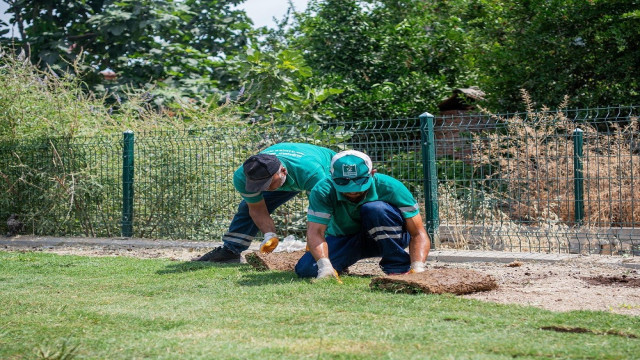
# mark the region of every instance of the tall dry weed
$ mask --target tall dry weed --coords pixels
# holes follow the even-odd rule
[[[638,117],[632,117],[628,123],[611,123],[608,133],[596,132],[592,127],[585,137],[585,159],[585,221],[598,227],[637,227],[640,222],[640,150],[638,146],[639,134]]]
[[[501,207],[513,221],[528,225],[556,224],[560,222],[570,226],[575,224],[574,167],[574,157],[573,132],[579,127],[584,133],[583,161],[585,225],[600,227],[613,227],[632,226],[640,223],[640,199],[637,182],[640,177],[640,153],[637,148],[638,136],[638,121],[635,116],[628,119],[611,119],[604,123],[587,122],[577,123],[566,116],[565,109],[567,98],[557,111],[551,111],[544,106],[539,112],[535,110],[529,94],[523,90],[522,95],[527,110],[524,116],[517,114],[511,117],[494,116],[501,127],[496,131],[486,131],[476,136],[474,142],[477,165],[491,167],[497,170],[485,176],[484,182],[499,192],[502,199]]]

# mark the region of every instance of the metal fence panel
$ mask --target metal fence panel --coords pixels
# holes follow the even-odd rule
[[[120,178],[122,145],[120,137],[109,136],[86,139],[42,139],[0,144],[0,175],[3,179],[0,183],[0,219],[6,219],[11,214],[18,214],[25,227],[24,232],[42,235],[120,236],[119,218],[121,201],[121,182]]]
[[[437,118],[436,135],[441,226],[440,231],[443,245],[455,248],[521,251],[617,254],[638,254],[640,243],[640,213],[637,183],[640,177],[637,116],[639,108],[621,107],[617,108],[535,112],[499,115],[465,114]],[[574,141],[576,129],[580,129],[581,141]]]
[[[640,250],[640,197],[638,190],[640,146],[637,118],[638,107],[613,108],[493,115],[467,114],[436,117],[434,129],[437,182],[438,233],[443,247],[516,251],[628,254],[637,255]],[[133,161],[134,184],[132,235],[136,237],[218,241],[228,226],[240,200],[232,185],[232,174],[247,157],[275,143],[286,141],[311,143],[339,150],[353,148],[369,154],[379,172],[399,178],[412,191],[425,213],[425,189],[433,184],[425,180],[422,148],[427,129],[417,118],[344,122],[337,126],[274,126],[254,125],[175,131],[142,132],[134,134]],[[123,135],[80,139],[42,139],[0,144],[0,218],[5,219],[12,213],[18,214],[25,224],[27,233],[46,235],[120,236],[123,222],[123,149]],[[276,210],[274,217],[285,233],[304,237],[306,213],[306,193]],[[581,129],[581,141],[577,141],[575,129]]]

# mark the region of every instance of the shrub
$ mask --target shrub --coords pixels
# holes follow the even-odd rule
[[[235,107],[227,104],[202,107],[187,103],[172,111],[155,109],[144,92],[132,91],[126,103],[116,102],[110,105],[86,91],[81,82],[72,75],[39,70],[21,55],[0,49],[0,218],[5,219],[14,212],[26,225],[25,232],[55,235],[118,236],[121,212],[122,131],[129,129],[135,131],[139,154],[136,158],[136,179],[140,196],[137,209],[148,209],[147,217],[140,217],[142,234],[152,236],[158,234],[158,225],[174,226],[165,219],[171,218],[183,224],[207,224],[204,220],[217,211],[204,204],[196,205],[201,211],[187,220],[177,216],[177,212],[191,205],[188,200],[201,186],[212,186],[215,191],[226,194],[232,190],[229,186],[206,182],[218,169],[214,163],[209,167],[184,168],[180,177],[168,177],[165,170],[178,169],[181,162],[194,160],[189,158],[194,149],[190,143],[199,142],[203,152],[217,151],[211,160],[226,167],[236,165],[239,160],[230,156],[231,151],[224,138],[195,133],[188,129],[215,125],[220,127],[239,126]],[[244,157],[247,151],[253,151],[255,142],[243,134],[233,134],[235,143],[246,141],[245,154],[235,148],[236,156]],[[170,132],[179,143],[166,139]],[[229,180],[218,176],[217,181],[225,183]],[[149,189],[157,191],[147,197]],[[0,221],[0,230],[6,222]]]

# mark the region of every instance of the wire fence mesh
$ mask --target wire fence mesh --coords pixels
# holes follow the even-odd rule
[[[640,255],[640,197],[637,188],[640,177],[640,153],[637,116],[638,108],[630,107],[615,108],[535,112],[499,115],[460,114],[436,118],[436,130],[438,182],[441,241],[451,247],[519,251],[617,254]],[[582,137],[580,150],[575,148],[577,134]],[[584,194],[575,193],[580,183]],[[576,174],[576,164],[582,171]]]
[[[536,112],[494,115],[458,113],[436,117],[434,130],[439,226],[436,233],[438,247],[518,251],[587,253],[640,255],[640,197],[638,190],[640,175],[640,143],[637,117],[638,107],[613,108]],[[379,172],[393,176],[405,182],[425,211],[425,174],[422,163],[424,143],[420,118],[346,122],[338,126],[274,126],[254,125],[175,131],[137,132],[134,139],[133,237],[218,241],[227,228],[241,199],[232,186],[233,173],[247,157],[273,144],[285,141],[311,143],[339,150],[353,148],[369,154]],[[81,139],[38,139],[0,144],[0,219],[16,213],[24,224],[23,232],[41,235],[71,235],[117,237],[121,235],[123,201],[123,135],[112,135]],[[283,233],[303,238],[306,225],[306,195],[302,194],[277,210],[274,217]],[[582,138],[582,154],[576,158],[576,131],[579,127]],[[578,182],[576,164],[580,169]]]
[[[35,234],[82,234],[88,236],[118,236],[120,232],[119,215],[121,200],[121,142],[120,137],[111,136],[87,139],[40,139],[0,144],[0,174],[2,178],[0,202],[0,218],[7,219],[10,214],[18,214],[23,226],[22,231]]]

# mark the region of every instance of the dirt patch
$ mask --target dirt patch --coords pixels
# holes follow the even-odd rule
[[[413,294],[418,293],[439,294],[448,293],[459,295],[472,293],[480,291],[488,291],[497,288],[497,282],[489,275],[482,274],[476,271],[467,269],[435,269],[419,273],[399,275],[393,275],[373,278],[370,284],[370,289]]]
[[[587,277],[582,279],[589,284],[596,285],[614,286],[631,287],[640,287],[640,279],[631,278],[626,275],[618,276],[613,276],[609,277],[600,275],[595,277]]]
[[[459,296],[466,298],[499,303],[538,307],[554,311],[588,310],[601,311],[634,316],[640,316],[640,293],[637,286],[629,286],[640,281],[640,270],[604,262],[606,256],[587,256],[565,261],[545,262],[518,261],[510,264],[489,262],[467,262],[461,263],[436,261],[430,256],[427,266],[428,270],[439,269],[470,269],[493,277],[498,285],[498,289]],[[175,261],[188,261],[205,253],[212,248],[172,247],[153,247],[122,245],[96,246],[4,246],[0,250],[9,251],[40,251],[87,256],[128,256],[140,258],[166,258]],[[379,258],[363,259],[350,267],[343,275],[362,276],[384,276],[378,264]],[[600,277],[609,281],[588,280]],[[618,278],[628,282],[610,281]],[[637,264],[636,258],[627,259]]]
[[[627,276],[627,278],[640,279],[640,272],[636,269],[625,268],[618,265],[606,264],[598,264],[597,258],[581,258],[576,260],[550,263],[542,262],[528,262],[519,267],[509,267],[503,264],[487,263],[474,263],[442,264],[443,267],[470,268],[494,276],[500,287],[491,291],[466,295],[461,296],[468,298],[507,304],[517,304],[542,308],[555,311],[588,310],[603,311],[627,315],[640,316],[640,292],[637,288],[621,286],[617,283],[613,284],[595,284],[589,283],[584,279],[595,278],[600,276],[609,278]]]
[[[283,252],[265,254],[258,251],[245,253],[246,262],[258,270],[263,271],[269,270],[290,271],[294,271],[296,265],[300,258],[304,255],[305,251]]]

